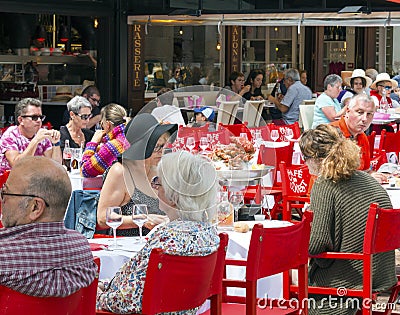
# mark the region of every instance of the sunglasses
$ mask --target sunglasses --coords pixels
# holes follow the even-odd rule
[[[156,190],[158,190],[160,186],[162,186],[161,182],[160,181],[159,176],[154,176],[151,181],[151,187]]]
[[[91,96],[88,98],[93,102],[99,104],[100,104],[100,99],[97,99]]]
[[[39,119],[43,122],[45,120],[46,116],[44,115],[21,115],[21,117],[26,118],[31,118],[32,121],[38,121]]]
[[[4,200],[4,196],[11,196],[26,197],[39,198],[43,200],[47,208],[49,205],[45,199],[39,196],[30,194],[17,194],[4,192],[5,187],[3,186],[0,190],[0,199],[3,200]]]
[[[78,116],[83,120],[87,120],[91,118],[93,116],[90,114],[74,114]]]
[[[387,90],[391,90],[392,88],[392,86],[388,86],[380,85],[379,86],[383,87]]]
[[[163,145],[156,145],[153,150],[153,152],[159,152],[164,148],[165,144],[161,144]]]

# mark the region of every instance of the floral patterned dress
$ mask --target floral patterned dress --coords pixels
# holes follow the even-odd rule
[[[141,313],[142,307],[142,298],[148,263],[152,248],[162,248],[169,254],[185,256],[206,256],[216,251],[219,244],[219,239],[216,228],[208,223],[189,221],[172,221],[158,229],[150,238],[144,248],[123,265],[120,270],[102,293],[98,295],[97,308],[121,314],[132,313]],[[185,315],[195,314],[198,308],[181,312],[167,313]]]

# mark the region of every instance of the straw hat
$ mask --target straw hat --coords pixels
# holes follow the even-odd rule
[[[352,78],[364,78],[366,81],[366,87],[368,87],[371,85],[372,81],[372,79],[365,75],[365,71],[362,69],[355,69],[352,73],[350,77],[346,77],[344,80],[344,83],[345,81],[346,85],[351,86],[350,82]]]
[[[388,73],[379,73],[376,78],[376,79],[371,85],[371,89],[376,89],[377,87],[377,83],[384,81],[390,81],[392,83],[392,87],[395,88],[398,86],[398,82],[395,80],[391,79]]]
[[[51,100],[51,102],[67,102],[73,97],[71,87],[67,86],[58,86],[56,90],[56,94],[55,95]]]
[[[80,88],[76,88],[74,92],[75,97],[77,95],[81,96],[83,91],[89,86],[95,85],[95,81],[85,80],[84,80],[82,84],[82,87]]]
[[[346,82],[346,79],[352,75],[352,71],[341,71],[340,77],[341,76],[343,82]]]

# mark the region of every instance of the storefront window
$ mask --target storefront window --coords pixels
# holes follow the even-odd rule
[[[160,26],[154,25],[148,28],[148,34],[146,35],[145,56],[145,83],[147,92],[156,92],[162,88],[167,87],[173,89],[186,86],[197,85],[211,85],[220,86],[220,52],[217,48],[217,44],[219,40],[217,26]]]

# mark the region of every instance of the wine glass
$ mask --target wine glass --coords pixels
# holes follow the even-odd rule
[[[275,142],[277,139],[278,141],[279,135],[279,134],[278,130],[272,130],[271,133],[270,138],[271,136],[271,139]]]
[[[233,191],[230,197],[230,202],[234,208],[234,220],[235,222],[238,221],[239,215],[239,210],[243,204],[244,200],[244,197],[242,192],[240,191],[235,191],[234,193]]]
[[[186,146],[190,151],[191,154],[193,149],[194,149],[195,145],[195,138],[193,137],[187,137],[186,142]]]
[[[293,136],[293,130],[288,128],[285,130],[285,136],[288,141],[289,141],[293,138],[294,134]]]
[[[145,222],[148,221],[147,214],[148,216],[148,212],[147,205],[145,204],[135,204],[133,210],[132,215],[132,219],[135,224],[139,227],[139,232],[140,238],[139,242],[141,243],[143,242],[142,235],[142,228]]]
[[[201,149],[203,153],[204,153],[209,144],[208,141],[207,137],[201,137],[200,140],[200,142],[199,146]]]
[[[101,123],[97,122],[99,123],[96,123],[95,127],[95,131],[100,130],[102,130]]]
[[[9,125],[13,125],[15,123],[14,120],[14,116],[9,116],[8,121]]]
[[[122,246],[117,243],[116,233],[116,229],[122,224],[122,218],[121,207],[108,207],[106,210],[106,224],[112,228],[113,230],[114,242],[115,243],[107,248],[112,250]]]
[[[7,116],[3,115],[1,117],[0,123],[1,122],[3,128],[5,126],[6,122],[7,122],[6,117]]]
[[[263,209],[266,209],[267,215],[269,220],[273,220],[272,219],[269,206],[268,201],[268,195],[264,195],[263,197],[262,206]]]

